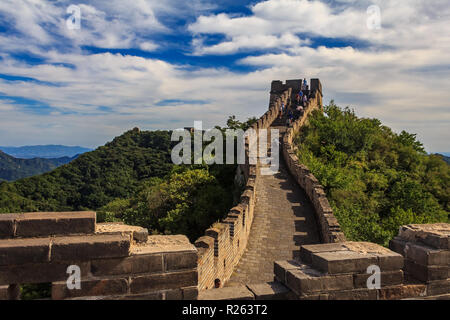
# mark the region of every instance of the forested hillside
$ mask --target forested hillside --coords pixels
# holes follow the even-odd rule
[[[397,232],[400,225],[415,223],[447,222],[449,213],[450,187],[450,170],[448,164],[439,156],[426,154],[421,143],[417,141],[415,135],[404,132],[397,134],[376,119],[358,118],[352,110],[338,108],[333,102],[325,108],[325,114],[317,111],[310,117],[308,126],[304,128],[296,140],[300,162],[306,164],[324,187],[336,215],[347,237],[356,241],[371,241],[386,245]]]
[[[64,211],[81,210],[97,210],[99,221],[121,221],[146,227],[153,233],[180,233],[188,235],[193,241],[202,234],[207,227],[224,216],[233,205],[233,196],[240,192],[239,187],[234,185],[236,165],[188,165],[174,166],[171,160],[171,149],[177,142],[170,142],[171,131],[141,131],[137,128],[127,132],[94,151],[86,153],[70,163],[45,174],[16,181],[12,183],[0,182],[0,212]],[[235,120],[232,126],[249,126]]]
[[[0,151],[0,181],[13,181],[19,179],[28,177],[40,174],[50,171],[60,166],[68,163],[77,157],[76,156],[72,158],[66,157],[51,159],[36,158],[30,159],[19,159],[11,156]]]

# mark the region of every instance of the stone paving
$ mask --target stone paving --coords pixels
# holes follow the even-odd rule
[[[274,175],[260,175],[257,184],[257,194],[254,219],[252,225],[246,250],[226,286],[232,286],[273,281],[274,275],[273,271],[274,261],[294,259],[298,256],[300,245],[320,243],[320,238],[315,218],[314,210],[305,192],[301,189],[288,172],[281,155],[279,172]],[[280,134],[286,128],[273,126],[280,129]]]

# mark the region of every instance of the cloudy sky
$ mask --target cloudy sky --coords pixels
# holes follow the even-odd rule
[[[242,119],[263,114],[268,106],[270,82],[275,79],[320,78],[324,87],[325,102],[333,99],[341,106],[352,106],[359,116],[378,118],[397,131],[405,130],[417,134],[429,152],[450,152],[450,27],[450,7],[447,0],[324,0],[320,1],[294,0],[243,1],[233,0],[130,0],[60,1],[40,0],[0,0],[0,145],[62,144],[95,147],[136,126],[142,129],[171,129],[193,125],[194,120],[204,120],[204,127],[224,124],[228,116],[233,114]],[[68,8],[80,9],[80,29],[76,29],[77,13]]]

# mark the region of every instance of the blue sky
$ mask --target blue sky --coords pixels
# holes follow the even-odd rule
[[[446,0],[339,0],[334,1],[282,0],[252,1],[225,0],[221,1],[199,0],[182,2],[174,0],[99,0],[93,1],[1,0],[0,8],[0,145],[60,144],[93,147],[101,145],[127,130],[137,126],[144,130],[171,129],[193,125],[194,121],[202,120],[205,127],[224,125],[228,116],[233,114],[242,119],[263,114],[267,108],[270,83],[273,79],[320,78],[323,84],[325,102],[333,99],[340,105],[354,107],[359,116],[378,118],[397,131],[405,130],[417,134],[429,152],[449,152],[450,92],[450,34],[448,26],[450,9]],[[72,4],[78,7],[81,14],[81,28],[72,30],[66,25],[70,15],[67,10]],[[378,20],[380,28],[372,28]]]

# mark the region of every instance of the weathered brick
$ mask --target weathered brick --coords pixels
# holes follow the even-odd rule
[[[120,258],[106,259],[92,260],[91,264],[92,274],[97,276],[106,275],[134,274],[145,273],[154,273],[163,272],[163,259],[161,254],[153,254],[149,255],[134,255],[130,257]]]
[[[183,300],[197,300],[199,292],[199,291],[197,286],[194,286],[190,287],[182,288],[183,294]]]
[[[111,278],[109,279],[93,279],[81,280],[81,289],[74,289],[70,290],[67,286],[67,284],[65,281],[61,282],[54,282],[52,285],[52,300],[58,300],[77,297],[81,297],[86,296],[86,297],[95,296],[104,296],[126,294],[128,290],[128,282],[126,278]]]
[[[46,238],[41,239],[37,238],[35,239],[16,239],[0,240],[0,265],[19,265],[29,263],[35,263],[48,262],[49,258],[50,243],[50,239]]]
[[[51,261],[84,260],[119,257],[124,257],[129,255],[130,241],[129,237],[121,235],[91,235],[85,236],[64,237],[56,238],[52,241],[51,256]]]
[[[426,266],[418,264],[413,261],[407,259],[405,262],[405,271],[413,277],[417,279],[425,282],[435,280],[439,280],[446,279],[450,277],[449,270],[450,270],[449,266]]]
[[[381,272],[380,277],[381,283],[381,287],[390,286],[401,284],[403,283],[403,272],[402,270],[399,270],[395,271]],[[355,288],[367,288],[367,279],[372,275],[370,274],[354,274],[354,284]]]
[[[403,256],[405,256],[405,250],[407,242],[408,241],[406,241],[399,237],[396,237],[389,241],[389,247],[391,250],[400,254]]]
[[[0,286],[0,300],[8,300],[8,285],[4,286]]]
[[[378,260],[378,265],[380,268],[382,272],[402,269],[404,266],[404,258],[401,254],[394,252],[390,252],[392,253],[377,254]]]
[[[192,286],[196,286],[198,282],[198,276],[197,271],[185,271],[181,272],[176,272],[160,274],[147,275],[136,277],[132,277],[131,282],[130,288],[132,293],[140,293],[149,291],[153,291],[173,289]]]
[[[337,291],[329,292],[328,294],[328,300],[377,300],[377,290],[363,289],[356,289],[352,290]]]
[[[450,293],[450,278],[448,279],[435,281],[431,281],[427,283],[427,295],[437,295],[446,294]]]
[[[13,238],[14,236],[14,230],[15,216],[17,215],[9,214],[0,214],[0,239],[4,239]]]
[[[378,292],[378,300],[396,300],[408,298],[419,297],[426,295],[426,285],[414,284],[416,285],[400,285],[382,288],[377,290]]]
[[[274,274],[276,279],[282,283],[286,284],[286,273],[288,270],[299,269],[300,265],[297,261],[291,260],[287,261],[275,261],[274,264]]]
[[[446,266],[450,265],[450,250],[442,250],[433,248],[417,243],[410,243],[412,242],[406,244],[405,252],[406,254],[406,258],[413,261],[418,264],[425,265],[435,265]]]
[[[198,300],[254,300],[254,296],[252,292],[248,288],[244,286],[237,286],[235,287],[227,287],[215,289],[201,291],[198,296]]]
[[[290,292],[288,288],[279,282],[275,281],[275,282],[262,283],[256,284],[251,284],[247,285],[248,289],[253,292],[256,300],[283,300],[287,299]]]
[[[349,250],[342,245],[343,244],[337,243],[332,243],[328,244],[305,245],[301,246],[300,253],[300,257],[303,263],[311,264],[312,262],[312,254],[317,253],[325,252],[338,251],[347,251]]]
[[[16,226],[15,237],[34,237],[56,235],[81,234],[92,234],[95,232],[96,212],[40,212],[38,213],[29,213],[17,214],[16,221]]]
[[[337,252],[330,252],[314,253],[312,256],[312,265],[322,271],[331,274],[349,273],[356,272],[365,272],[368,266],[372,265],[376,265],[378,261],[377,257],[372,255],[362,254],[356,252],[350,251],[339,251]]]
[[[50,263],[38,263],[18,265],[0,266],[0,284],[21,283],[41,283],[61,281],[66,280],[69,276],[67,270],[70,265],[75,265],[80,267],[81,275],[83,277],[88,276],[90,269],[90,262],[52,262]]]
[[[299,295],[311,294],[315,293],[332,291],[337,290],[345,290],[353,288],[353,279],[352,275],[325,275],[315,270],[311,269],[305,270],[291,270],[287,272],[286,278],[288,287]]]
[[[182,300],[183,298],[183,294],[182,289],[172,289],[174,290],[169,290],[164,292],[164,300]]]
[[[192,251],[188,252],[184,252],[164,253],[164,265],[166,271],[171,271],[185,269],[192,269],[197,267],[197,261],[198,257],[196,251]]]

